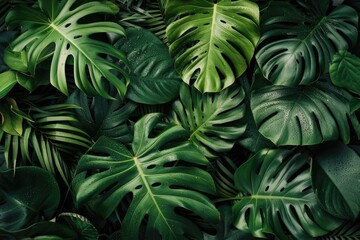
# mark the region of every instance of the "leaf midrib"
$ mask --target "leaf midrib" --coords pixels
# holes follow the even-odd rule
[[[145,186],[146,189],[148,193],[160,215],[163,219],[166,225],[172,234],[175,240],[176,238],[177,240],[176,235],[173,231],[165,216],[164,216],[154,195],[152,192],[148,182],[147,181],[144,173],[141,167],[141,165],[139,161],[138,160],[137,156],[133,156],[132,158],[134,162],[140,177]]]
[[[247,196],[235,197],[234,200],[241,200],[245,199],[258,200],[277,200],[292,201],[296,201],[309,202],[309,200],[308,199],[292,197],[277,196],[273,195],[249,195]]]

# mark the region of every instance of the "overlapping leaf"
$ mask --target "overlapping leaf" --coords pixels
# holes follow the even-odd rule
[[[294,86],[301,84],[308,84],[316,79],[324,73],[328,72],[328,68],[334,54],[341,50],[347,49],[355,44],[357,39],[357,33],[358,19],[357,12],[351,7],[344,5],[340,5],[329,11],[329,0],[312,0],[308,1],[296,0],[301,6],[300,10],[294,6],[294,2],[284,1],[273,1],[267,9],[262,19],[262,36],[259,43],[259,49],[256,54],[256,58],[265,77],[275,84],[279,85]]]
[[[234,144],[235,140],[245,131],[246,126],[238,121],[244,116],[245,108],[243,102],[245,95],[244,90],[238,86],[231,87],[219,93],[210,93],[202,94],[193,87],[188,87],[184,83],[180,90],[180,99],[174,102],[172,109],[171,121],[180,125],[187,130],[189,139],[193,144],[197,147],[208,157],[215,157],[219,153],[225,152],[230,150]]]
[[[268,150],[266,149],[259,152],[238,168],[235,174],[235,185],[239,191],[239,196],[235,198],[233,209],[234,218],[236,227],[241,230],[252,233],[255,237],[265,237],[265,233],[273,233],[280,239],[286,239],[286,235],[289,233],[297,239],[308,239],[312,237],[321,236],[338,227],[342,223],[338,219],[333,217],[322,209],[312,188],[310,172],[309,159],[307,155],[279,149],[275,150]]]
[[[38,0],[39,8],[31,8],[21,5],[17,6],[7,15],[6,20],[7,24],[11,26],[23,26],[25,30],[18,38],[13,41],[11,45],[13,50],[19,52],[26,49],[30,73],[34,76],[38,63],[51,56],[50,82],[63,93],[68,94],[67,82],[68,80],[68,73],[67,61],[74,60],[73,73],[77,87],[86,92],[94,95],[99,94],[105,97],[110,97],[104,88],[103,79],[107,80],[116,87],[121,96],[125,95],[126,90],[129,80],[126,71],[113,62],[103,57],[103,55],[109,55],[119,61],[127,62],[124,54],[111,45],[104,42],[93,39],[91,35],[107,32],[122,35],[124,34],[122,27],[117,24],[110,22],[99,22],[81,23],[80,20],[93,14],[105,13],[110,14],[115,14],[118,10],[117,6],[108,1],[102,2],[97,2],[91,1],[76,7],[75,4],[76,0],[63,1],[51,0]],[[116,75],[121,74],[125,79],[124,81]]]
[[[19,167],[17,170],[16,175],[10,170],[0,173],[0,229],[4,229],[8,231],[17,230],[39,220],[43,217],[48,219],[52,217],[60,201],[60,191],[58,186],[51,174],[42,169],[35,167]]]
[[[340,139],[347,144],[350,140],[350,130],[351,128],[349,118],[353,121],[353,125],[358,125],[358,122],[354,116],[350,114],[349,103],[351,96],[343,90],[337,88],[326,82],[318,82],[310,86],[289,87],[281,86],[268,86],[260,89],[253,92],[251,99],[251,107],[255,121],[259,129],[260,133],[277,145],[311,145],[320,143],[324,141],[335,140]]]
[[[253,56],[255,47],[259,38],[259,10],[257,4],[251,1],[245,0],[223,0],[215,2],[208,0],[187,1],[183,0],[168,0],[165,6],[165,15],[168,21],[173,20],[168,26],[166,31],[168,40],[170,45],[170,53],[176,57],[175,67],[180,74],[184,82],[191,85],[194,79],[194,86],[202,92],[218,92],[234,83],[235,79],[241,75],[247,68]]]
[[[147,215],[146,226],[147,237],[151,238],[160,234],[163,239],[186,239],[186,236],[201,237],[202,233],[194,223],[175,212],[175,208],[183,208],[189,210],[202,217],[205,221],[216,222],[219,216],[216,209],[211,202],[203,193],[214,193],[215,189],[211,176],[206,172],[195,166],[208,164],[207,159],[190,144],[186,142],[175,143],[186,135],[186,131],[179,126],[172,126],[155,136],[151,137],[151,132],[162,116],[161,114],[148,114],[139,120],[134,126],[134,138],[132,144],[132,151],[128,150],[124,145],[105,137],[99,139],[89,152],[80,159],[77,169],[77,174],[73,183],[76,200],[79,204],[87,202],[92,211],[105,218],[109,216],[117,207],[126,195],[132,194],[131,203],[122,222],[121,239],[138,239],[140,227]],[[183,161],[193,166],[175,165],[179,161]]]

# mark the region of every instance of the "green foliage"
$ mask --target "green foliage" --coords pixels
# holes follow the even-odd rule
[[[244,115],[245,106],[242,103],[244,97],[244,93],[243,89],[235,86],[227,89],[219,93],[212,93],[202,94],[193,87],[189,87],[184,84],[180,90],[180,99],[173,103],[171,117],[170,121],[180,125],[188,131],[188,139],[202,152],[208,157],[216,157],[216,153],[222,153],[230,150],[234,144],[234,140],[240,137],[244,131],[246,126],[242,125],[239,121]]]
[[[332,63],[329,70],[332,83],[337,86],[347,89],[359,95],[360,95],[360,83],[359,79],[360,72],[359,67],[360,69],[360,59],[354,55],[346,51],[340,51],[334,55]]]
[[[92,211],[104,218],[109,217],[128,193],[132,193],[132,200],[122,223],[122,239],[133,238],[138,239],[140,225],[147,215],[146,230],[152,236],[156,236],[156,231],[165,239],[186,239],[184,235],[199,237],[201,233],[195,224],[175,212],[175,208],[182,208],[192,211],[210,222],[216,222],[218,215],[217,211],[208,198],[200,192],[215,194],[215,188],[210,175],[200,168],[185,166],[170,166],[178,160],[189,163],[195,166],[208,164],[206,158],[191,145],[185,141],[177,144],[166,145],[171,141],[181,140],[181,136],[186,136],[186,131],[179,126],[173,126],[152,137],[149,135],[162,116],[158,114],[149,114],[140,119],[134,126],[134,137],[131,151],[121,144],[113,140],[104,137],[100,138],[80,160],[77,169],[77,174],[73,182],[76,200],[80,204],[88,202]]]
[[[166,103],[177,97],[181,83],[181,79],[177,74],[174,68],[172,58],[171,58],[167,48],[155,35],[145,30],[141,29],[130,28],[126,30],[126,38],[123,38],[114,45],[117,46],[126,53],[131,71],[130,77],[132,81],[129,86],[129,90],[126,96],[133,101],[145,104],[159,104]]]
[[[235,197],[233,209],[235,221],[235,226],[243,231],[250,232],[257,237],[265,237],[265,233],[273,233],[281,239],[285,239],[288,232],[298,239],[307,239],[310,237],[320,236],[334,229],[339,226],[341,222],[333,217],[322,209],[312,189],[310,173],[309,158],[307,155],[280,149],[274,150],[270,150],[264,149],[256,154],[236,170],[235,177],[235,185],[239,192],[239,196]]]
[[[3,230],[10,231],[25,227],[39,220],[43,217],[50,219],[58,206],[60,199],[60,193],[58,185],[54,178],[46,171],[36,167],[31,167],[30,166],[17,168],[16,175],[10,170],[0,173],[0,213],[0,231]]]
[[[218,92],[233,84],[236,78],[240,76],[246,69],[250,63],[257,43],[259,38],[259,10],[256,4],[248,0],[238,1],[224,0],[214,3],[208,0],[189,1],[179,0],[172,0],[166,2],[165,9],[165,15],[168,21],[176,19],[167,26],[167,35],[170,46],[170,53],[176,57],[175,65],[184,82],[191,84],[195,78],[194,86],[201,92]]]
[[[360,215],[360,189],[356,187],[360,181],[360,157],[358,152],[343,144],[338,142],[332,142],[320,146],[314,150],[315,154],[314,155],[312,167],[312,176],[314,189],[320,201],[325,209],[330,213],[340,218],[355,220]]]
[[[277,85],[295,86],[299,84],[305,85],[311,83],[324,73],[328,72],[328,67],[334,54],[338,51],[347,49],[355,45],[357,37],[358,16],[354,9],[345,5],[340,5],[329,11],[329,0],[298,0],[296,1],[301,7],[301,12],[296,6],[296,4],[286,1],[272,1],[262,18],[262,24],[261,29],[262,33],[259,45],[259,50],[256,54],[256,58],[265,77]]]
[[[259,128],[260,133],[277,145],[312,145],[331,140],[341,139],[343,142],[348,143],[350,139],[350,128],[348,120],[351,114],[348,104],[351,97],[348,93],[325,82],[317,82],[310,86],[289,87],[281,86],[268,86],[260,89],[253,92],[251,99],[251,108],[254,115],[255,121]]]
[[[77,239],[81,240],[104,239],[164,240],[183,239],[209,240],[266,239],[360,239],[359,211],[360,167],[360,94],[358,80],[360,38],[358,24],[360,9],[358,0],[70,0],[0,0],[0,239]]]
[[[124,69],[120,67],[113,62],[101,57],[101,54],[107,54],[117,59],[117,60],[126,62],[126,58],[123,53],[118,50],[111,45],[101,41],[91,38],[91,35],[106,32],[110,32],[123,35],[125,31],[118,25],[111,22],[97,22],[80,24],[79,20],[92,14],[103,13],[114,14],[118,11],[117,7],[109,2],[91,2],[85,3],[78,7],[72,8],[76,0],[63,1],[59,2],[55,0],[39,0],[39,8],[31,8],[21,5],[17,6],[9,12],[6,18],[6,23],[11,26],[24,26],[26,30],[17,38],[11,44],[12,50],[18,52],[26,49],[30,73],[34,76],[38,64],[47,58],[51,57],[50,80],[51,84],[65,94],[68,94],[66,69],[67,63],[71,58],[74,63],[73,68],[74,79],[78,88],[90,94],[99,94],[105,97],[110,97],[107,93],[102,82],[103,78],[107,79],[119,91],[120,95],[124,96],[126,92],[126,87],[129,81],[128,76]],[[119,73],[125,77],[125,82],[120,79],[114,72]]]

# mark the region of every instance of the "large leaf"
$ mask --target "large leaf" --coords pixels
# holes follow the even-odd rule
[[[332,83],[338,87],[342,87],[351,91],[359,95],[360,95],[360,81],[359,77],[360,75],[360,58],[346,51],[341,51],[334,55],[332,64],[330,66],[330,75]]]
[[[233,210],[235,218],[235,226],[241,230],[249,232],[258,237],[265,237],[265,233],[273,233],[280,239],[285,239],[288,232],[297,239],[309,239],[309,238],[323,235],[339,226],[341,222],[333,217],[322,209],[312,188],[310,172],[309,159],[307,155],[279,149],[275,150],[268,150],[266,149],[259,152],[238,168],[235,174],[235,185],[240,193],[235,199]]]
[[[322,74],[327,72],[333,56],[339,50],[347,49],[356,43],[357,37],[358,16],[356,11],[351,7],[344,5],[340,5],[329,11],[329,0],[312,0],[308,1],[300,0],[296,0],[301,6],[301,11],[294,5],[288,1],[273,1],[262,18],[262,36],[259,43],[259,49],[255,56],[265,77],[275,84],[280,85],[295,86],[299,84],[307,84],[315,80]]]
[[[313,185],[319,199],[325,209],[330,213],[338,217],[345,219],[354,219],[359,216],[360,212],[360,158],[359,153],[339,142],[332,142],[318,146],[314,151],[312,170]]]
[[[130,77],[132,82],[129,86],[129,90],[126,96],[130,99],[136,102],[146,104],[160,104],[168,102],[177,97],[181,83],[181,79],[178,75],[175,70],[173,61],[169,54],[168,49],[157,37],[147,30],[141,29],[131,28],[126,30],[126,38],[123,38],[114,45],[126,53],[131,71]]]
[[[105,97],[110,97],[107,93],[102,82],[104,78],[116,87],[121,96],[125,95],[126,90],[129,80],[126,72],[116,64],[105,58],[101,55],[109,55],[118,60],[122,61],[126,61],[125,55],[110,44],[91,38],[91,35],[106,32],[115,33],[121,35],[125,34],[122,27],[117,24],[110,22],[101,22],[81,23],[80,20],[93,14],[104,13],[113,14],[118,11],[117,7],[108,1],[98,2],[91,1],[74,7],[76,0],[63,1],[51,0],[38,0],[40,9],[36,8],[31,8],[21,5],[17,6],[7,15],[6,20],[7,24],[11,26],[24,26],[26,31],[13,41],[11,45],[14,51],[20,52],[26,48],[30,73],[34,76],[38,63],[47,57],[51,57],[50,82],[63,93],[68,94],[67,82],[68,80],[68,72],[67,61],[74,60],[73,73],[76,85],[82,90],[90,94],[99,94]],[[124,81],[117,77],[118,72],[127,80]]]
[[[193,144],[197,147],[208,157],[216,157],[218,153],[229,151],[233,146],[235,141],[245,130],[246,126],[238,121],[244,116],[245,108],[243,101],[245,95],[243,89],[238,86],[231,87],[219,93],[210,93],[202,94],[196,89],[183,84],[180,90],[180,99],[174,102],[172,107],[173,111],[171,117],[171,121],[180,125],[187,130],[189,139]]]
[[[127,124],[128,119],[133,111],[137,108],[136,104],[132,102],[125,103],[121,100],[118,99],[119,97],[115,95],[113,90],[107,91],[117,100],[111,100],[105,99],[99,96],[89,97],[85,94],[83,92],[77,91],[70,95],[67,101],[68,103],[77,105],[80,108],[75,109],[75,116],[78,121],[71,124],[84,131],[95,141],[101,136],[106,136],[124,143],[130,143],[132,139],[132,135]]]
[[[236,78],[240,76],[247,68],[253,56],[255,47],[259,39],[259,10],[257,4],[248,0],[222,0],[215,3],[210,0],[187,1],[183,0],[169,0],[165,6],[165,15],[167,19],[176,19],[167,26],[167,35],[170,46],[170,53],[176,57],[175,67],[182,77],[183,81],[190,85],[195,78],[194,86],[202,92],[217,92],[233,84]]]
[[[51,218],[59,203],[60,197],[60,190],[54,178],[46,171],[36,167],[19,167],[17,170],[16,175],[10,170],[0,173],[0,228],[9,231],[16,230],[25,227],[29,224],[41,219],[42,217]]]
[[[317,144],[325,141],[341,139],[343,142],[348,143],[350,139],[350,127],[347,119],[351,117],[355,125],[357,120],[352,116],[350,116],[349,101],[351,97],[348,93],[325,82],[318,82],[310,86],[287,87],[283,86],[268,86],[260,89],[253,92],[251,99],[251,107],[255,121],[259,129],[260,133],[277,145],[308,145]]]
[[[132,194],[131,203],[122,222],[122,239],[139,239],[139,228],[145,217],[146,231],[149,238],[157,236],[156,231],[165,239],[186,239],[185,235],[193,236],[198,240],[203,234],[193,222],[175,212],[175,209],[187,209],[202,217],[205,221],[216,222],[219,216],[216,209],[211,202],[203,193],[216,193],[213,181],[209,174],[194,165],[207,165],[208,163],[205,157],[190,144],[186,142],[175,144],[175,141],[186,135],[186,131],[179,126],[173,126],[150,138],[151,132],[162,116],[161,114],[147,114],[134,125],[134,138],[132,144],[132,151],[128,150],[124,145],[105,137],[100,138],[87,154],[80,159],[77,169],[77,174],[73,182],[73,188],[75,193],[76,201],[80,204],[88,202],[92,211],[106,219],[117,207],[126,195]],[[195,166],[183,166],[180,162],[177,166],[178,160]]]

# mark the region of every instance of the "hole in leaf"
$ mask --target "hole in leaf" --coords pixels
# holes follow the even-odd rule
[[[158,187],[161,186],[161,183],[159,182],[155,182],[157,183],[154,183],[150,186],[154,187]]]
[[[139,185],[134,188],[138,190],[142,188],[142,185]]]
[[[67,28],[71,26],[71,23],[67,23],[65,26],[65,28]]]
[[[266,186],[265,191],[267,192],[268,191],[270,186],[268,186],[270,185]]]
[[[153,169],[157,166],[154,164],[150,164],[152,165],[147,166],[147,169],[151,170],[149,169]]]
[[[82,35],[76,35],[72,38],[77,39],[82,37]]]

